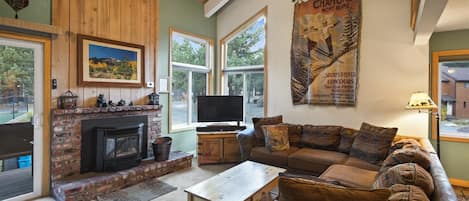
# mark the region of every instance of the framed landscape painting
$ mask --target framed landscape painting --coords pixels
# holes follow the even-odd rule
[[[144,87],[144,46],[106,39],[83,35],[77,35],[78,51],[77,50],[78,69],[78,86],[84,86],[113,87]]]

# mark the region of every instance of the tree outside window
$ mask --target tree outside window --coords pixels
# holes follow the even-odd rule
[[[170,127],[171,131],[182,129],[191,128],[193,122],[197,122],[197,96],[208,95],[208,83],[211,60],[212,43],[210,40],[190,34],[179,32],[172,30],[171,33],[171,59],[170,63],[171,73],[171,97],[170,106],[171,110],[170,115],[171,122]]]
[[[234,31],[234,33],[222,40],[223,56],[224,60],[223,65],[223,93],[229,95],[240,95],[244,97],[244,122],[250,126],[252,117],[260,117],[264,116],[264,69],[265,47],[266,42],[265,29],[266,21],[265,12],[261,12],[249,21],[242,25],[240,29]]]

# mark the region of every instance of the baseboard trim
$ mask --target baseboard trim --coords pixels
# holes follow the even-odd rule
[[[457,179],[453,178],[449,178],[449,180],[452,185],[462,187],[469,188],[469,181],[467,180]]]

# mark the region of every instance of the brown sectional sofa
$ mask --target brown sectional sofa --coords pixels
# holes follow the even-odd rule
[[[380,164],[373,164],[349,155],[349,151],[353,142],[353,137],[358,130],[350,129],[337,126],[319,126],[287,124],[289,128],[290,149],[288,151],[276,152],[271,152],[265,148],[263,143],[255,133],[255,129],[247,129],[239,132],[237,138],[240,143],[241,154],[243,160],[250,160],[262,163],[285,168],[291,173],[299,173],[305,175],[313,175],[325,180],[340,180],[342,185],[349,187],[371,189],[381,167]],[[456,196],[441,164],[433,148],[427,139],[418,139],[419,143],[430,153],[431,162],[429,171],[433,179],[435,190],[431,195],[430,200],[435,201],[457,201]],[[310,136],[305,136],[304,132],[321,132],[325,134],[313,140]],[[321,145],[327,144],[332,141],[331,146],[320,146],[314,145],[314,140],[321,141]],[[406,137],[397,135],[394,140],[399,140]]]

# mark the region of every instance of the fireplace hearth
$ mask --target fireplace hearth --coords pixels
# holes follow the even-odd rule
[[[140,122],[140,124],[132,127],[120,128],[95,128],[96,138],[96,164],[95,171],[99,172],[106,171],[116,171],[126,169],[137,166],[141,162],[142,140],[144,124]]]

